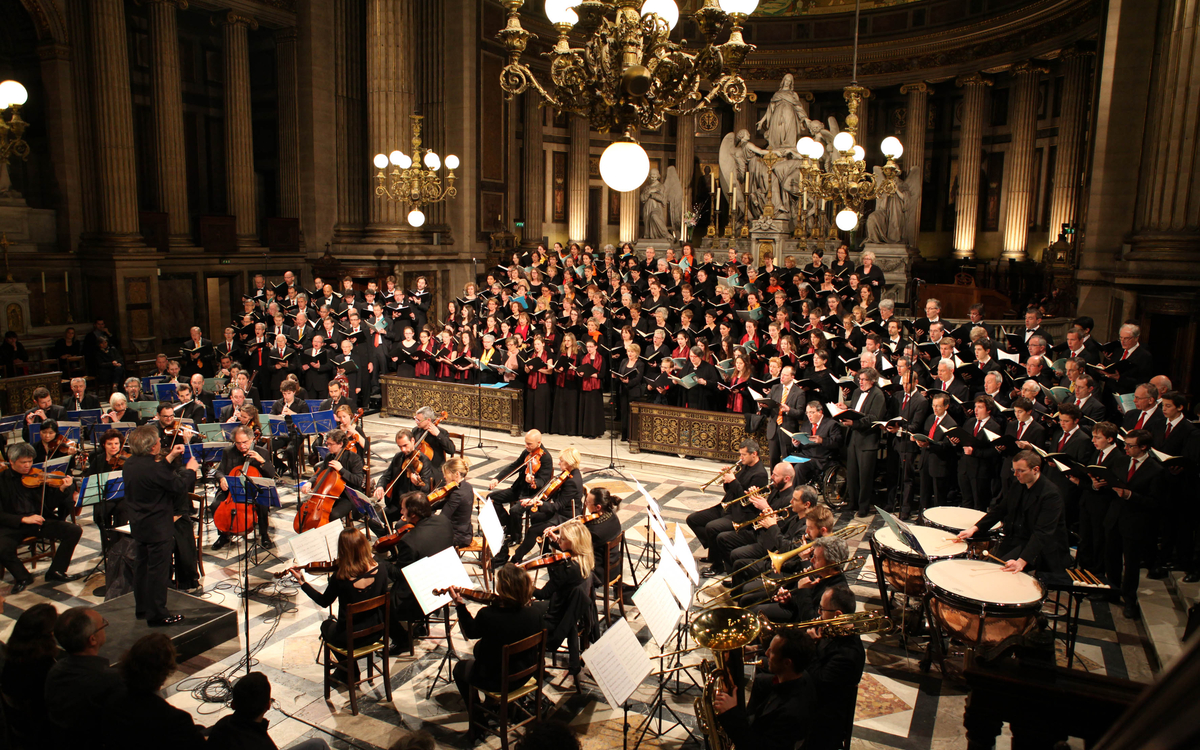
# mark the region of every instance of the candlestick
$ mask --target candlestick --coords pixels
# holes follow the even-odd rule
[[[41,273],[41,290],[44,296],[46,292],[45,272],[43,270]]]
[[[64,270],[64,281],[65,291],[69,292],[69,272]]]

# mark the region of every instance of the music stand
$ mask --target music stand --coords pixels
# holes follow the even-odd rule
[[[606,701],[611,707],[622,706],[624,715],[623,730],[623,747],[628,748],[629,724],[628,720],[629,700],[640,684],[653,670],[653,663],[644,650],[626,619],[622,616],[606,632],[582,654],[581,658],[603,693]]]
[[[101,537],[101,556],[95,567],[83,579],[89,579],[107,561],[108,533],[111,529],[107,524],[107,502],[124,497],[124,479],[121,471],[118,471],[82,477],[79,493],[76,502],[76,507],[81,509],[88,505],[101,505],[96,521]],[[97,596],[104,596],[107,591],[107,568],[105,585],[97,588],[93,593]]]

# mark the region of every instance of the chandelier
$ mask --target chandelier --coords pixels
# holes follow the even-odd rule
[[[422,227],[426,217],[421,207],[457,196],[454,171],[460,164],[459,158],[452,154],[446,156],[444,164],[447,170],[444,189],[439,171],[442,166],[442,159],[433,150],[422,148],[421,131],[422,115],[410,115],[412,135],[411,140],[412,156],[396,150],[387,155],[381,153],[374,156],[373,163],[377,170],[376,179],[376,195],[405,204],[410,208],[407,219],[412,227]]]
[[[8,160],[14,156],[26,160],[30,151],[28,143],[22,139],[27,124],[19,115],[20,108],[27,100],[27,92],[24,86],[15,80],[6,80],[0,83],[0,195],[9,190],[7,170]]]
[[[499,83],[509,98],[532,89],[545,102],[561,112],[587,117],[599,133],[616,132],[617,138],[603,153],[599,166],[604,182],[622,193],[640,187],[649,173],[649,159],[634,135],[639,128],[659,129],[668,115],[685,115],[712,107],[719,97],[737,109],[744,100],[755,100],[739,73],[740,64],[754,47],[743,40],[742,25],[758,4],[758,0],[706,0],[693,16],[705,40],[698,50],[688,51],[668,38],[680,15],[675,0],[545,0],[546,15],[559,36],[551,53],[549,84],[544,86],[521,59],[533,34],[521,28],[519,13],[525,0],[501,0],[507,12],[507,25],[497,34],[510,56]],[[728,21],[730,28],[728,40],[717,46],[715,40]],[[583,47],[572,47],[569,38],[572,32],[583,39]],[[707,92],[701,91],[703,83],[710,82]]]
[[[847,104],[846,128],[832,138],[832,148],[836,155],[828,154],[825,144],[808,136],[799,139],[795,148],[800,157],[800,177],[806,205],[809,197],[832,202],[836,211],[835,222],[839,229],[849,232],[857,228],[864,204],[868,201],[895,194],[900,169],[894,161],[904,153],[900,140],[891,135],[881,142],[881,151],[888,159],[880,171],[882,179],[866,171],[865,149],[856,143],[860,108],[869,91],[857,84],[857,62],[860,1],[856,0],[852,71],[852,83],[842,91]]]

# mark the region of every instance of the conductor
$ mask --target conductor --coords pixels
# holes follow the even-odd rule
[[[183,444],[176,444],[164,457],[158,431],[154,426],[143,426],[130,433],[127,441],[132,453],[124,468],[126,500],[136,552],[134,591],[136,617],[146,619],[149,626],[165,626],[180,623],[185,616],[170,614],[167,609],[167,593],[174,540],[174,498],[183,493],[194,483],[199,464],[195,459],[190,459],[183,470],[175,471],[175,464],[185,450]]]

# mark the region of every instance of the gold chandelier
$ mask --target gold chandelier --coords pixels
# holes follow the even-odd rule
[[[396,150],[387,155],[381,153],[374,156],[373,163],[377,170],[376,179],[376,195],[405,204],[410,208],[407,218],[412,227],[421,227],[425,221],[425,215],[421,207],[457,196],[454,171],[460,164],[459,158],[452,154],[446,156],[444,165],[447,170],[444,188],[439,173],[443,161],[433,150],[422,148],[421,129],[422,115],[410,115],[412,134],[411,140],[412,156]]]
[[[510,56],[499,83],[509,98],[532,89],[545,102],[561,112],[587,117],[598,132],[616,132],[619,138],[601,155],[600,172],[609,187],[624,192],[640,187],[649,172],[649,159],[634,137],[638,128],[657,129],[663,125],[666,115],[684,115],[710,108],[719,97],[737,109],[744,100],[754,100],[738,70],[753,46],[742,39],[742,25],[759,0],[706,0],[694,16],[706,42],[698,50],[688,51],[668,38],[680,14],[673,0],[546,0],[544,10],[559,35],[550,58],[549,86],[543,85],[521,58],[532,35],[521,27],[520,12],[525,0],[501,0],[508,14],[506,26],[497,34]],[[731,26],[728,40],[718,46],[714,41],[727,22]],[[572,32],[584,39],[583,47],[572,48],[569,37]],[[703,82],[712,82],[706,94],[701,91]]]
[[[30,152],[29,144],[22,138],[28,124],[19,116],[20,108],[27,100],[27,92],[24,86],[15,80],[6,80],[0,83],[0,172],[6,172],[9,159],[14,156],[26,160]],[[7,174],[0,174],[5,185],[8,181]],[[7,186],[0,186],[0,194],[7,190]]]

